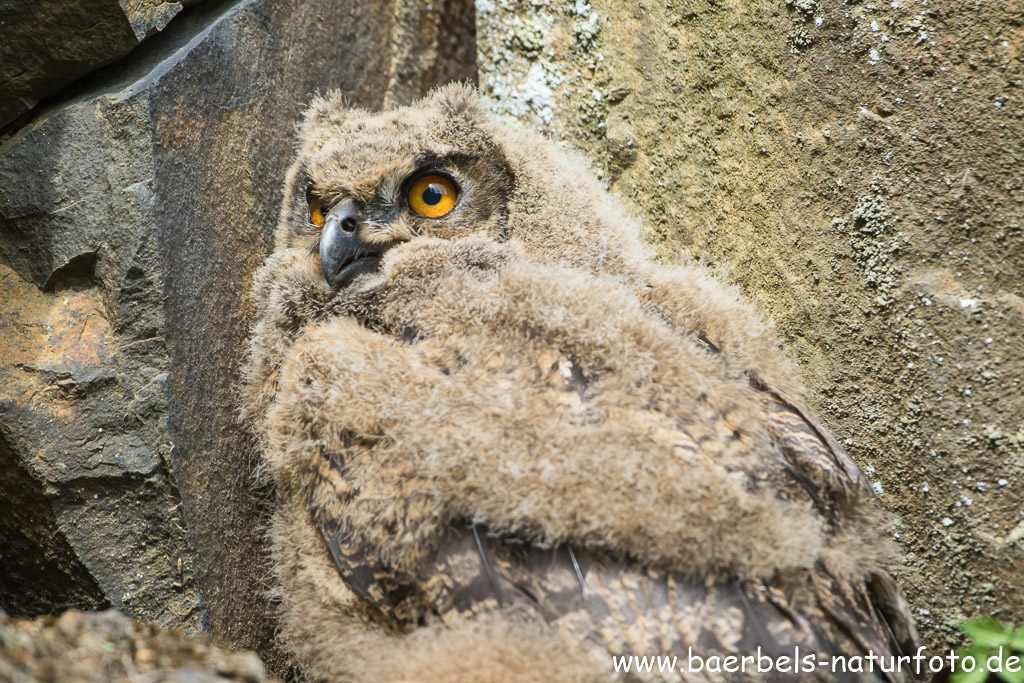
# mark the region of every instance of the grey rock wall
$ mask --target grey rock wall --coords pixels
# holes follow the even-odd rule
[[[0,608],[22,614],[113,605],[141,619],[188,630],[207,628],[223,645],[259,650],[281,671],[273,649],[273,626],[262,540],[266,494],[257,485],[250,445],[235,416],[237,370],[247,332],[251,273],[264,258],[279,208],[280,188],[294,141],[293,127],[313,91],[340,88],[358,105],[375,108],[420,96],[437,82],[475,77],[472,7],[466,3],[386,1],[359,4],[317,0],[209,0],[180,14],[129,56],[80,80],[63,100],[56,101],[0,140],[0,471],[19,483],[0,489]]]
[[[85,0],[79,3],[62,0],[6,0],[0,7],[0,31],[4,37],[0,44],[0,128],[34,107],[40,99],[52,94],[74,80],[130,52],[144,40],[163,29],[184,7],[200,0],[173,2],[162,0]]]

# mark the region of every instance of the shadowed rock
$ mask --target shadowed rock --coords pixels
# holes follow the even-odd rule
[[[164,28],[184,7],[200,0],[169,2],[161,0],[87,0],[83,2],[68,2],[64,0],[10,0],[0,5],[0,107],[0,128],[30,109],[42,98],[55,92],[72,81],[130,52],[141,42]]]
[[[67,604],[94,607],[110,604],[139,618],[186,630],[207,626],[221,643],[268,652],[274,628],[263,581],[267,569],[262,555],[263,515],[247,444],[235,418],[237,365],[248,328],[250,276],[266,252],[294,139],[293,126],[313,91],[340,88],[357,104],[373,108],[419,96],[439,80],[473,79],[473,22],[470,3],[373,2],[212,0],[187,11],[131,55],[76,84],[73,99],[49,107],[0,144],[0,466],[20,483],[0,491],[0,525],[4,546],[0,567],[0,607],[25,615],[53,611]],[[8,553],[6,538],[20,548],[44,550]]]

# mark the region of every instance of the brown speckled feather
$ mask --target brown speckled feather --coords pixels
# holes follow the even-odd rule
[[[503,607],[536,614],[556,626],[565,638],[591,640],[617,655],[674,655],[685,658],[691,651],[705,658],[712,654],[737,655],[791,656],[797,646],[802,657],[813,654],[815,662],[830,662],[834,656],[852,657],[870,652],[886,656],[913,653],[917,641],[903,618],[892,620],[886,610],[892,596],[877,584],[894,585],[886,574],[874,576],[873,585],[843,583],[820,564],[804,575],[779,580],[778,585],[736,580],[694,582],[674,573],[645,570],[634,564],[564,546],[543,548],[492,536],[478,526],[447,527],[434,554],[399,588],[385,568],[351,564],[353,550],[338,566],[343,576],[401,628],[412,626],[397,615],[407,612],[393,607],[405,601],[418,603],[445,621],[470,617]],[[822,666],[811,673],[777,677],[781,680],[860,680],[859,675],[841,676]],[[333,554],[338,546],[337,534],[321,526]],[[908,681],[909,676],[880,674],[867,680]]]
[[[913,654],[918,641],[905,604],[888,573],[873,574],[867,583],[836,578],[821,561],[808,571],[776,577],[774,581],[689,579],[678,573],[646,569],[630,560],[562,545],[544,547],[489,533],[484,525],[450,525],[444,528],[433,551],[423,557],[414,573],[397,572],[375,558],[373,552],[350,541],[325,511],[311,504],[311,512],[342,577],[396,629],[405,631],[433,615],[446,622],[474,617],[503,607],[538,615],[571,640],[588,639],[616,655],[752,655],[759,651],[772,658],[792,654],[795,648],[823,663],[836,656]],[[836,502],[871,494],[863,475],[835,439],[794,400],[754,377],[750,383],[759,393],[765,420],[774,436],[788,481],[774,477],[781,496],[792,498],[804,493],[831,525],[838,525]],[[586,380],[552,355],[539,361],[547,369],[550,388],[572,392],[563,399],[576,405],[586,399]],[[777,677],[781,680],[860,680],[859,675],[842,676],[824,667],[811,673]],[[337,452],[325,458],[334,474],[344,470]],[[904,675],[881,674],[868,680],[907,681]]]

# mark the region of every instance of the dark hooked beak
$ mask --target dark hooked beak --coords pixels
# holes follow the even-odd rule
[[[325,220],[321,235],[319,252],[322,271],[327,282],[336,290],[346,286],[358,275],[376,270],[381,256],[380,252],[362,243],[356,235],[362,221],[358,207],[354,201],[346,200],[330,211]]]

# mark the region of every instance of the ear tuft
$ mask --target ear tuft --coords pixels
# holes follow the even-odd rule
[[[484,109],[476,89],[467,83],[453,82],[440,87],[434,90],[429,97],[435,101],[449,116],[467,119],[477,119],[485,116]]]
[[[315,151],[315,147],[333,136],[333,132],[343,124],[350,112],[349,104],[346,96],[339,90],[332,90],[323,95],[318,94],[314,96],[305,112],[303,120],[299,127],[299,139],[307,142],[305,147],[301,149],[300,153],[308,154]]]

